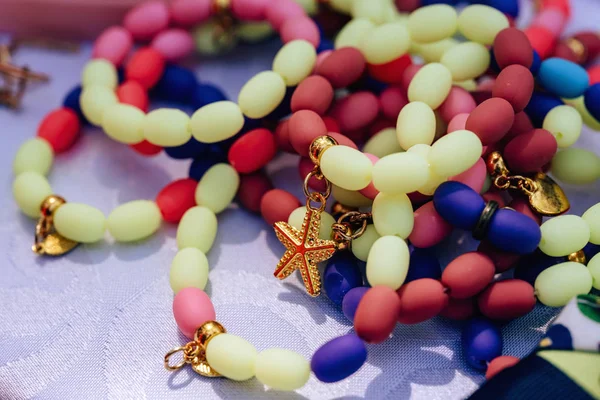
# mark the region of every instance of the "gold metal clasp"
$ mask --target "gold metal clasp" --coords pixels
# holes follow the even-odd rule
[[[368,223],[372,221],[372,217],[371,213],[365,213],[358,211],[350,211],[345,213],[338,218],[337,222],[332,225],[333,239],[338,245],[338,249],[341,250],[350,249],[352,241],[362,236],[366,230]]]
[[[80,243],[61,236],[54,228],[54,214],[59,207],[66,203],[65,199],[56,195],[52,195],[43,200],[41,207],[41,215],[36,226],[34,239],[34,243],[32,249],[37,255],[46,255],[57,256],[65,254],[75,248]]]

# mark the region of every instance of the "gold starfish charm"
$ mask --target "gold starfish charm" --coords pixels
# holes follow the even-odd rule
[[[280,260],[273,275],[279,279],[284,279],[297,269],[300,269],[303,281],[308,294],[314,297],[318,296],[321,291],[321,278],[317,267],[317,263],[327,260],[334,254],[338,247],[336,242],[332,240],[324,240],[319,238],[320,225],[321,221],[321,210],[308,207],[305,215],[301,231],[284,222],[276,222],[274,225],[276,235],[280,242],[288,249]]]

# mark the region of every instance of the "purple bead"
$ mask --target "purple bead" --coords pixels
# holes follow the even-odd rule
[[[525,254],[532,253],[537,247],[541,239],[541,230],[535,221],[529,217],[525,215],[510,209],[499,209],[492,217],[488,228],[487,239],[497,248],[501,250],[518,254]]]
[[[364,295],[369,289],[368,287],[362,286],[360,287],[356,287],[348,291],[344,297],[342,301],[342,310],[344,314],[350,322],[354,323],[354,317],[358,306],[361,300]]]
[[[487,370],[487,363],[502,354],[503,343],[501,333],[498,327],[490,321],[480,318],[476,318],[467,322],[463,329],[461,340],[464,356],[469,364],[476,369],[483,370]]]
[[[406,283],[419,279],[428,278],[439,280],[441,277],[442,272],[440,264],[437,258],[430,249],[424,249],[416,248],[411,252],[409,267],[405,282]]]
[[[348,377],[357,371],[365,362],[367,358],[367,350],[363,341],[354,334],[348,334],[348,335],[337,337],[321,346],[314,354],[311,361],[311,368],[316,377],[323,382],[330,383],[339,381]]]
[[[481,214],[485,207],[485,203],[482,197],[468,186],[462,183],[453,181],[448,181],[441,184],[436,190],[433,197],[434,206],[436,210],[442,218],[455,227],[466,230],[472,230],[478,221]]]
[[[336,305],[341,306],[345,295],[352,289],[363,285],[362,278],[356,259],[351,252],[339,252],[329,260],[323,274],[323,284],[326,294]]]
[[[531,254],[521,258],[515,268],[514,274],[514,278],[526,281],[533,286],[535,286],[535,281],[540,273],[551,266],[567,261],[566,257],[552,257],[545,254],[538,250]]]

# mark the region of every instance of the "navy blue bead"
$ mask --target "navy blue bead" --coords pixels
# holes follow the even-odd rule
[[[584,94],[589,85],[589,77],[587,71],[581,66],[571,61],[556,57],[543,60],[538,75],[538,80],[545,89],[557,96],[563,98],[576,98]],[[600,108],[600,96],[598,102]]]
[[[481,196],[468,186],[462,183],[453,181],[448,181],[441,184],[436,190],[433,197],[434,207],[441,217],[454,226],[461,229],[472,230],[478,221],[481,214],[485,207],[485,203]]]
[[[466,323],[463,329],[461,339],[464,357],[471,366],[479,370],[487,370],[487,363],[502,354],[503,342],[500,330],[495,324],[487,320],[479,318],[474,318]]]
[[[242,128],[241,132],[246,132],[262,127],[262,120],[260,119],[252,119],[248,117],[244,116],[244,124]]]
[[[549,348],[555,350],[573,350],[573,342],[571,333],[570,329],[565,326],[561,324],[553,324],[548,330],[544,338],[549,338],[551,342]]]
[[[79,101],[82,90],[82,87],[79,85],[73,88],[66,96],[63,101],[63,106],[72,110],[77,114],[81,122],[87,124],[88,122],[83,113],[81,109]]]
[[[587,89],[584,95],[584,100],[586,108],[589,112],[595,119],[600,121],[600,83],[596,83]]]
[[[405,279],[405,283],[415,280],[425,278],[429,278],[438,280],[441,278],[442,272],[440,264],[437,258],[430,249],[424,249],[416,248],[411,252],[409,267],[407,275]]]
[[[533,252],[537,247],[541,239],[541,230],[534,220],[523,214],[510,209],[499,209],[492,217],[488,228],[487,239],[498,249],[509,252],[519,254],[528,254]]]
[[[296,87],[289,87],[286,89],[286,93],[282,102],[278,105],[276,109],[264,118],[270,121],[278,121],[283,118],[291,114],[291,98]]]
[[[363,341],[354,334],[349,334],[344,336],[338,337],[326,343],[315,352],[311,360],[311,368],[316,377],[321,381],[328,383],[337,382],[348,377],[357,371],[365,362],[367,358],[367,350]]]
[[[600,253],[600,245],[592,244],[593,243],[588,243],[583,249],[585,256],[588,261],[597,254]]]
[[[518,0],[485,0],[480,3],[490,6],[494,8],[503,13],[515,18],[519,15],[519,5]]]
[[[383,91],[389,87],[389,84],[379,81],[367,74],[364,80],[362,80],[363,85],[363,89],[366,90],[370,91],[377,95],[378,95]]]
[[[126,81],[125,70],[122,68],[118,68],[117,71],[119,85],[120,84]]]
[[[490,65],[489,67],[493,72],[498,73],[501,71],[494,54],[493,48],[491,48],[489,52],[490,54]]]
[[[515,267],[514,274],[514,278],[526,281],[533,286],[539,274],[546,269],[552,266],[566,261],[566,257],[552,257],[545,254],[538,250],[531,254],[523,257],[520,259]]]
[[[334,49],[334,43],[333,41],[322,36],[320,40],[319,46],[316,48],[317,53],[321,53],[321,52]]]
[[[549,111],[556,107],[564,104],[559,98],[553,95],[539,92],[534,92],[528,104],[525,109],[525,111],[530,118],[535,127],[541,128],[545,117]]]
[[[532,64],[529,69],[534,76],[538,75],[542,60],[537,51],[533,50],[533,59]]]
[[[154,88],[152,94],[163,100],[186,104],[190,103],[195,90],[197,86],[197,81],[193,72],[185,68],[175,65],[167,65],[162,76]]]
[[[195,87],[191,97],[190,104],[196,109],[200,108],[206,105],[214,102],[227,100],[226,96],[220,89],[215,86],[211,84],[198,83]]]
[[[357,260],[351,252],[339,252],[332,257],[328,262],[323,274],[323,284],[327,297],[336,305],[341,306],[345,295],[352,289],[363,285],[362,278],[358,265]]]
[[[215,152],[209,152],[204,154],[200,157],[194,160],[190,166],[189,173],[189,177],[197,181],[199,181],[207,170],[217,163],[227,162],[226,158],[223,154]]]
[[[348,320],[353,323],[355,314],[358,306],[362,298],[369,289],[369,287],[361,286],[360,287],[356,287],[348,291],[344,297],[342,303],[342,311]]]
[[[164,149],[168,156],[175,159],[181,159],[198,158],[204,153],[209,151],[209,144],[199,142],[195,139],[191,138],[188,142],[182,145],[174,147],[166,147]]]

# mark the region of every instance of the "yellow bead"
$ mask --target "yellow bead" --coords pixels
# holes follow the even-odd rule
[[[40,218],[40,207],[45,198],[52,194],[52,190],[46,178],[37,172],[29,171],[17,175],[13,183],[13,196],[18,206],[23,213],[32,218]]]
[[[453,7],[443,4],[438,4],[419,8],[410,14],[407,25],[410,32],[411,39],[416,42],[421,43],[433,43],[453,36],[457,29],[457,14]]]
[[[423,144],[430,145],[434,139],[436,131],[436,120],[434,112],[428,104],[420,101],[413,101],[403,107],[398,116],[396,126],[397,140],[402,148],[406,150],[417,144]]]
[[[374,201],[366,197],[357,191],[347,190],[335,185],[332,185],[332,196],[340,203],[346,206],[351,207],[361,207],[370,206]]]
[[[371,286],[382,285],[387,286],[396,291],[404,283],[408,271],[410,254],[409,249],[406,243],[403,239],[396,236],[382,236],[374,242],[370,250],[367,261],[366,276],[368,281]]]
[[[351,147],[341,145],[337,145],[326,150],[321,157],[320,166],[324,176],[334,184],[348,190],[359,190],[365,188],[371,182],[372,164],[368,157],[361,152]]]
[[[81,93],[79,102],[84,116],[93,124],[97,126],[101,126],[103,119],[103,115],[105,111],[118,102],[117,96],[113,90],[104,86],[96,85],[84,87]]]
[[[600,203],[597,203],[585,211],[581,218],[587,223],[590,230],[590,236],[589,241],[593,244],[600,245]]]
[[[350,14],[352,9],[352,7],[354,0],[329,0],[328,5],[333,9],[344,14]]]
[[[600,178],[600,157],[592,151],[578,148],[568,148],[558,152],[553,158],[551,166],[551,171],[554,177],[560,181],[571,184],[583,185],[592,183]]]
[[[207,284],[209,268],[207,257],[200,249],[189,247],[181,250],[177,253],[172,262],[170,272],[170,286],[175,293],[187,287],[195,287],[203,290]]]
[[[110,62],[104,59],[93,59],[87,63],[82,73],[82,86],[85,87],[97,85],[106,87],[107,88],[113,90],[118,86],[118,78],[115,66]]]
[[[392,154],[404,151],[398,142],[395,128],[385,128],[374,135],[367,141],[362,149],[363,153],[368,153],[376,156],[380,158]]]
[[[236,135],[242,128],[244,124],[244,117],[240,108],[237,104],[230,101],[219,101],[202,107],[193,114],[191,120],[191,128],[193,137],[197,140],[203,143],[213,143],[223,141]]]
[[[238,173],[230,164],[220,163],[211,167],[202,177],[197,186],[195,194],[195,199],[197,204],[208,208],[217,214],[226,209],[233,200],[237,192],[239,186],[240,180]]]
[[[551,307],[560,307],[565,305],[574,297],[580,294],[587,294],[591,290],[593,280],[590,272],[586,266],[582,264],[574,262],[564,262],[548,268],[541,272],[536,279],[534,285],[537,297],[541,303]]]
[[[271,71],[264,71],[259,73],[252,78],[242,87],[238,96],[238,103],[243,114],[250,118],[256,119],[263,118],[275,110],[285,97],[286,89],[286,84],[283,78],[278,73]]]
[[[423,44],[413,42],[411,45],[411,53],[418,55],[427,63],[440,62],[443,55],[450,49],[458,45],[459,43],[456,39],[452,38],[447,38],[440,41],[431,43]]]
[[[492,45],[497,34],[502,30],[509,27],[509,21],[503,13],[490,6],[475,4],[467,7],[461,12],[458,18],[458,30],[466,39],[486,45]]]
[[[216,214],[207,207],[197,206],[191,208],[185,212],[178,226],[176,238],[178,249],[184,249],[190,247],[196,248],[206,254],[211,248],[214,242],[216,236],[218,224]]]
[[[453,81],[463,81],[476,78],[484,74],[490,66],[490,54],[487,48],[480,43],[472,42],[465,42],[453,47],[445,52],[442,57],[440,62],[448,68],[452,75]]]
[[[394,60],[407,53],[410,47],[410,38],[407,28],[400,23],[389,23],[376,27],[368,32],[368,33],[360,43],[360,49],[368,63],[373,64],[383,64]]]
[[[385,7],[385,0],[354,0],[351,9],[351,13],[354,18],[362,18],[367,19],[377,25],[381,24],[385,21],[386,17],[386,13],[387,7]]]
[[[244,381],[253,377],[255,373],[255,365],[257,354],[255,347],[243,338],[227,333],[223,333],[216,336],[209,341],[206,350],[206,356],[208,364],[215,370],[222,375],[232,380],[239,381]]]
[[[13,172],[15,176],[25,172],[36,172],[42,175],[46,175],[52,166],[54,154],[52,148],[47,141],[41,138],[34,138],[28,140],[21,145],[15,156],[13,163]]]
[[[316,51],[313,45],[307,41],[303,40],[294,40],[284,45],[275,56],[272,67],[274,72],[278,73],[283,79],[287,86],[295,86],[311,74],[316,62]]]
[[[107,135],[116,141],[128,144],[135,144],[144,140],[142,125],[145,118],[145,113],[136,107],[126,104],[118,103],[111,106],[103,113],[102,126]]]
[[[545,221],[540,227],[542,235],[539,247],[541,251],[550,256],[555,257],[566,256],[581,249],[587,244],[590,239],[590,227],[583,218],[575,215],[561,215]]]
[[[421,68],[415,75],[409,85],[408,90],[408,99],[411,101],[420,101],[425,103],[433,109],[437,109],[445,100],[449,93],[452,86],[452,76],[450,72],[444,65],[437,63],[431,63]]]
[[[159,229],[162,219],[160,211],[158,207],[154,201],[144,200],[136,200],[120,205],[111,212],[107,219],[107,228],[109,232],[116,241],[123,242],[129,242],[143,239],[153,234]]]
[[[574,107],[567,105],[560,105],[550,110],[544,119],[542,127],[554,135],[557,141],[559,149],[569,147],[575,143],[581,134],[583,121],[581,115]]]
[[[409,236],[413,229],[414,225],[414,216],[411,202],[406,194],[393,194],[379,193],[374,200],[372,209],[373,221],[374,226],[380,236],[395,235],[405,239]]]
[[[190,118],[183,112],[176,109],[163,108],[152,111],[145,116],[141,128],[145,139],[151,143],[160,146],[177,146],[182,145],[189,141],[191,136]]]
[[[300,388],[305,385],[310,376],[310,367],[309,363],[304,357],[299,354],[289,350],[276,348],[270,348],[259,353],[256,359],[255,368],[256,378],[265,385],[275,390],[284,391],[292,391]]]
[[[417,192],[429,179],[429,164],[426,158],[418,154],[410,152],[404,152],[389,155],[382,158],[373,166],[373,183],[376,189],[381,192],[393,194]]]
[[[336,222],[334,218],[330,214],[326,212],[321,212],[321,223],[319,233],[319,238],[327,240],[331,239],[332,225]],[[307,211],[306,206],[301,206],[303,207],[299,207],[292,212],[288,218],[288,224],[294,227],[299,230],[301,230],[305,215]]]
[[[69,202],[59,207],[54,214],[54,224],[58,233],[67,238],[78,242],[87,243],[97,242],[103,238],[106,227],[106,219],[103,213],[96,208],[85,204]]]
[[[600,253],[598,253],[588,261],[587,267],[593,280],[593,287],[598,290],[600,290]]]
[[[373,244],[380,236],[377,232],[374,226],[370,224],[362,235],[358,238],[353,240],[352,243],[351,250],[355,257],[362,261],[366,262],[371,248]]]
[[[345,25],[338,34],[335,39],[335,48],[338,49],[345,47],[350,47],[359,48],[362,41],[375,26],[369,19],[359,18],[355,18]]]
[[[466,130],[460,130],[452,132],[441,138],[433,144],[429,156],[429,160],[430,166],[435,174],[441,177],[449,177],[457,175],[467,170],[475,164],[482,154],[482,145],[480,140],[473,132]]]

